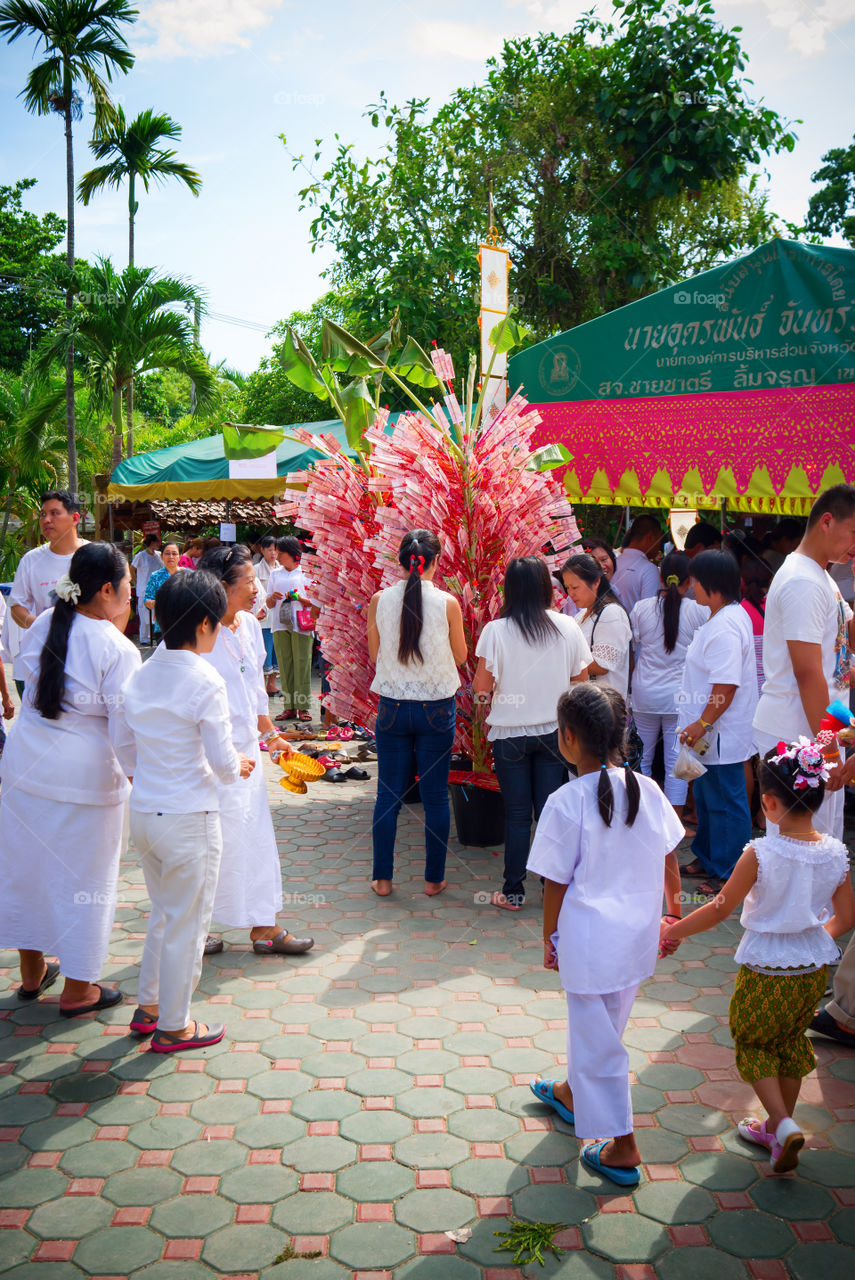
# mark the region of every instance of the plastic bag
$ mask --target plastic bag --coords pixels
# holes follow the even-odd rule
[[[686,745],[682,744],[673,769],[673,777],[687,781],[693,781],[708,771],[695,752]]]

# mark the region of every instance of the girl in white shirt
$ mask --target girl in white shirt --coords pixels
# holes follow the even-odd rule
[[[815,1055],[806,1034],[828,981],[829,965],[840,957],[835,940],[855,924],[855,904],[846,848],[837,838],[816,831],[812,821],[823,799],[828,773],[820,745],[803,737],[793,744],[782,742],[766,754],[759,767],[761,802],[769,824],[776,824],[778,833],[749,843],[718,897],[682,921],[670,923],[662,932],[663,951],[668,955],[682,939],[718,925],[744,900],[741,922],[745,932],[735,954],[739,967],[730,1006],[730,1024],[739,1075],[751,1085],[768,1116],[764,1122],[748,1117],[737,1126],[742,1138],[769,1149],[774,1173],[794,1169],[805,1138],[793,1117],[802,1079],[816,1067]]]
[[[60,1013],[69,1017],[121,1003],[122,992],[97,983],[108,952],[115,907],[126,803],[135,763],[134,742],[121,713],[125,683],[141,663],[138,649],[122,634],[130,609],[130,570],[124,556],[108,542],[85,543],[72,555],[68,572],[55,581],[56,605],[36,618],[25,634],[20,655],[25,690],[21,713],[11,731],[3,759],[3,790],[0,818],[0,946],[19,948],[22,980],[18,1000],[34,1000],[63,973],[66,982],[60,998]],[[46,963],[45,953],[57,956],[59,963]]]
[[[680,877],[674,849],[684,833],[673,809],[654,782],[628,769],[625,750],[626,706],[616,692],[585,682],[562,695],[557,710],[561,751],[580,775],[549,797],[537,828],[527,870],[545,877],[543,932],[545,968],[558,970],[568,1003],[568,1081],[532,1080],[532,1092],[575,1128],[576,1137],[601,1139],[582,1150],[582,1162],[621,1186],[636,1186],[641,1158],[634,1136],[627,1053],[621,1040],[639,984],[653,973],[658,952],[663,889],[674,919],[680,915]]]
[[[665,771],[665,793],[680,816],[686,799],[688,782],[672,776],[679,748],[677,733],[678,715],[677,706],[687,648],[697,630],[709,618],[709,611],[686,597],[690,587],[690,559],[682,552],[672,552],[663,560],[660,570],[662,588],[656,596],[640,600],[633,607],[630,619],[635,650],[631,700],[633,717],[643,744],[641,772],[651,777],[654,754],[660,733],[663,739]]]
[[[576,618],[592,654],[592,660],[588,668],[588,677],[599,686],[612,688],[625,699],[628,691],[630,662],[631,628],[626,610],[615,595],[608,578],[601,566],[591,555],[579,554],[569,558],[562,567],[561,574],[565,589],[580,611]]]
[[[502,891],[492,894],[492,905],[510,910],[520,910],[525,898],[525,869],[530,847],[532,811],[537,822],[548,797],[567,781],[567,768],[558,746],[557,702],[574,682],[586,680],[591,655],[576,621],[552,610],[552,588],[546,563],[536,556],[512,559],[505,572],[502,616],[486,625],[475,648],[478,661],[472,692],[484,700],[493,695],[487,719],[496,775],[502,792],[505,814],[504,882]]]

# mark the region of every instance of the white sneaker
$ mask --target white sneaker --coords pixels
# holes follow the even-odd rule
[[[780,1173],[791,1171],[797,1166],[799,1153],[804,1145],[805,1139],[803,1133],[792,1119],[787,1116],[778,1126],[775,1135],[775,1140],[772,1146],[770,1161],[773,1172]]]

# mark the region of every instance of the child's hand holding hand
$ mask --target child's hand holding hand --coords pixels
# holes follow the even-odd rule
[[[553,943],[551,939],[544,939],[544,968],[548,970],[559,970],[558,957]]]
[[[14,717],[15,711],[15,706],[10,697],[8,695],[3,698],[3,718],[8,720]]]
[[[667,915],[662,917],[660,925],[660,933],[659,958],[664,958],[674,953],[680,945],[681,940],[670,937],[669,932],[672,926],[678,922],[678,917]]]

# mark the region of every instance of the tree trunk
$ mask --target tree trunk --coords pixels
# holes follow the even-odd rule
[[[65,113],[67,200],[67,264],[71,270],[74,266],[74,202],[75,198],[72,135],[72,80],[66,63],[63,82]],[[78,495],[78,479],[74,387],[74,345],[72,340],[67,349],[65,387],[68,465],[68,488],[72,495]],[[73,292],[69,289],[66,293],[65,307],[69,314],[73,308]]]
[[[123,455],[121,387],[114,385],[112,396],[112,420],[113,428],[112,471],[121,463]]]
[[[10,469],[8,482],[9,486],[9,490],[3,516],[2,529],[0,529],[0,553],[5,545],[13,503],[15,486],[17,479],[17,470],[13,465]]]
[[[126,457],[131,457],[133,454],[133,433],[134,391],[134,386],[133,377],[131,377],[127,384],[126,393]]]
[[[135,199],[135,175],[132,168],[129,173],[129,266],[134,267],[134,225],[137,206]],[[127,401],[127,415],[126,449],[128,458],[133,455],[134,401],[134,385],[133,374],[131,374],[126,393]]]

